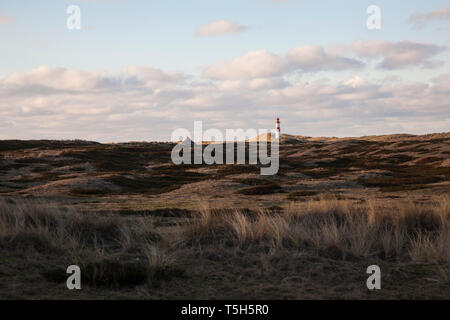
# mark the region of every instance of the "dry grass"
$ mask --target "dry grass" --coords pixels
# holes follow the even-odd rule
[[[449,199],[435,197],[448,194],[450,171],[445,159],[449,154],[449,134],[419,137],[394,136],[353,139],[289,139],[280,145],[280,171],[276,179],[257,178],[261,168],[252,165],[176,166],[170,162],[171,143],[153,143],[102,144],[76,141],[5,141],[0,143],[0,190],[2,197],[13,197],[18,200],[0,200],[0,298],[29,297],[33,298],[74,297],[63,285],[67,265],[76,264],[83,268],[86,298],[110,297],[121,298],[220,298],[224,299],[319,298],[448,298],[450,267],[449,254]],[[383,270],[383,291],[376,293],[365,291],[366,267],[377,263]],[[216,208],[194,208],[198,198]],[[67,209],[58,206],[53,201],[64,203]],[[48,198],[35,202],[36,196]],[[180,192],[166,192],[181,187]],[[185,269],[187,277],[179,278]]]
[[[440,198],[431,203],[421,204],[397,201],[388,203],[372,201],[359,203],[355,201],[324,198],[317,201],[293,202],[279,210],[262,209],[256,210],[213,209],[205,203],[189,216],[180,217],[122,216],[105,213],[95,214],[60,208],[44,201],[0,200],[0,277],[14,291],[18,278],[22,279],[25,292],[16,291],[14,297],[28,295],[28,270],[36,270],[35,297],[56,285],[61,288],[55,296],[70,294],[63,288],[67,275],[64,268],[77,263],[82,269],[84,291],[95,296],[100,289],[106,295],[121,294],[157,298],[165,294],[172,298],[220,297],[225,298],[277,298],[310,297],[368,297],[366,291],[361,291],[367,265],[380,264],[392,289],[382,293],[389,297],[418,297],[401,280],[411,276],[417,283],[413,288],[427,288],[421,296],[449,297],[442,289],[448,281],[450,257],[450,215],[448,198]],[[19,271],[16,277],[2,278],[2,274],[11,274],[19,263],[27,271]],[[171,221],[171,225],[155,229],[155,218]],[[427,278],[434,279],[430,285]],[[306,285],[310,291],[303,291]]]
[[[217,212],[204,206],[185,231],[188,242],[209,243],[216,241],[231,241],[240,246],[257,245],[268,246],[272,248],[287,248],[312,249],[318,254],[337,259],[345,259],[371,257],[378,257],[384,259],[410,260],[420,262],[450,262],[450,215],[448,198],[441,198],[432,204],[397,203],[388,205],[374,202],[359,204],[346,200],[325,200],[291,204],[282,213],[263,210],[253,213],[244,213],[237,210],[229,213]]]
[[[182,270],[172,267],[172,261],[167,254],[164,247],[157,247],[156,243],[159,239],[153,228],[152,223],[145,218],[141,218],[139,223],[130,223],[124,218],[114,215],[105,215],[81,213],[74,210],[52,206],[48,203],[40,201],[33,201],[2,199],[0,203],[0,249],[15,254],[25,252],[28,257],[34,257],[38,260],[50,256],[59,266],[49,268],[43,271],[44,277],[50,281],[64,282],[66,276],[65,269],[61,267],[76,264],[80,265],[83,271],[83,277],[86,283],[94,286],[113,287],[132,286],[146,281],[153,282],[184,274]]]
[[[237,191],[237,193],[245,195],[264,195],[271,194],[279,192],[283,191],[282,190],[281,186],[275,183],[271,183],[269,184],[265,184],[257,186],[242,189]]]
[[[48,249],[49,251],[82,250],[88,247],[95,248],[122,247],[123,223],[117,217],[111,216],[102,216],[82,214],[71,209],[63,209],[44,202],[20,200],[20,201],[8,199],[0,201],[0,245],[7,247],[12,246],[26,249],[30,249],[36,246],[36,244],[41,245],[40,249]]]

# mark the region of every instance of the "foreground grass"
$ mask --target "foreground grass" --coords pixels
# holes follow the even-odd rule
[[[42,269],[42,276],[47,280],[58,283],[64,283],[67,276],[65,270],[69,265],[76,264],[82,267],[84,283],[94,286],[117,288],[140,284],[156,282],[160,279],[170,278],[171,275],[182,275],[182,271],[171,267],[169,257],[165,256],[162,248],[156,245],[160,238],[148,221],[141,219],[141,225],[128,222],[119,216],[109,215],[85,214],[66,209],[51,206],[46,203],[38,202],[9,200],[0,202],[0,249],[9,253],[20,254],[25,262],[32,263],[47,259]]]
[[[131,217],[108,214],[88,214],[58,207],[48,202],[4,199],[0,203],[0,298],[148,298],[157,299],[192,298],[255,299],[348,298],[450,298],[449,284],[450,264],[450,207],[448,198],[436,198],[433,202],[424,204],[401,202],[380,203],[375,202],[359,203],[348,200],[324,199],[317,201],[292,203],[281,210],[217,210],[203,205],[193,215],[164,217],[169,223],[158,223],[160,217],[147,216]],[[369,292],[365,286],[366,267],[376,263],[382,267],[383,291]],[[66,267],[77,263],[82,269],[83,290],[76,292],[65,289]]]
[[[357,204],[347,200],[340,201],[336,199],[332,200],[313,201],[305,203],[294,203],[281,212],[261,210],[251,214],[238,211],[222,212],[204,207],[186,230],[185,234],[192,243],[205,243],[231,241],[234,246],[244,247],[251,245],[259,245],[275,250],[282,248],[310,248],[318,254],[329,255],[337,259],[377,257],[402,261],[434,263],[450,263],[450,207],[448,198],[441,198],[430,204],[422,205],[405,202],[387,205],[372,203]]]

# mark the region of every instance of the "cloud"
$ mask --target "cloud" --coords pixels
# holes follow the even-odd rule
[[[264,90],[284,87],[288,85],[286,81],[280,78],[258,78],[250,80],[229,80],[223,81],[219,84],[219,88],[224,91],[237,91],[246,89],[255,90]]]
[[[432,86],[433,90],[442,93],[450,94],[450,74],[443,74],[433,79]]]
[[[241,127],[256,128],[272,128],[274,116],[281,116],[285,132],[309,135],[353,136],[404,131],[416,133],[448,131],[450,123],[450,111],[447,104],[450,99],[450,74],[442,74],[427,82],[395,81],[371,81],[361,76],[354,76],[337,83],[324,80],[310,81],[287,80],[277,75],[247,79],[216,80],[194,79],[183,74],[172,73],[146,66],[132,66],[124,68],[119,74],[111,75],[103,71],[93,72],[43,66],[32,70],[0,78],[0,120],[0,138],[51,138],[55,139],[78,138],[105,141],[149,140],[169,140],[172,130],[181,127],[192,129],[193,120],[204,120],[205,127],[214,126],[220,129]]]
[[[253,51],[227,62],[219,62],[207,68],[203,73],[205,77],[213,79],[228,80],[248,79],[269,77],[279,75],[286,71],[288,67],[287,63],[284,59],[277,55],[262,50],[260,51]]]
[[[348,46],[335,46],[328,49],[317,45],[303,45],[292,49],[282,56],[271,53],[264,50],[252,51],[228,61],[216,63],[206,68],[203,73],[204,77],[217,80],[233,80],[252,79],[279,76],[295,71],[300,71],[306,73],[322,71],[338,71],[362,69],[372,62],[376,62],[378,69],[391,70],[414,66],[432,69],[441,66],[443,62],[433,58],[446,49],[438,45],[409,41],[394,42],[384,41],[373,41],[359,40]]]
[[[253,51],[229,61],[216,63],[204,70],[203,75],[205,77],[218,80],[227,80],[250,79],[270,77],[282,75],[283,73],[295,70],[301,70],[305,72],[309,72],[325,70],[345,70],[359,68],[364,66],[362,62],[355,59],[342,56],[326,52],[321,46],[305,45],[290,50],[284,57],[270,53],[264,50],[257,51]]]
[[[60,67],[54,68],[46,66],[41,66],[32,70],[21,73],[14,73],[0,80],[3,89],[14,90],[22,90],[28,93],[41,93],[46,94],[60,92],[81,92],[101,90],[117,90],[137,88],[149,88],[160,89],[172,85],[181,83],[185,80],[185,76],[181,73],[172,73],[149,67],[128,66],[122,70],[119,76],[114,77],[110,76],[104,71],[87,72],[85,71],[73,70]]]
[[[351,50],[360,57],[372,59],[375,58],[381,58],[382,60],[378,67],[382,69],[390,70],[402,68],[410,66],[419,66],[423,68],[435,68],[441,65],[443,63],[438,60],[432,60],[433,57],[442,52],[445,48],[437,45],[410,41],[393,42],[385,41],[369,41],[359,40],[352,43]]]
[[[15,20],[15,19],[9,16],[2,14],[0,14],[0,25],[3,24],[9,24],[14,22]]]
[[[104,87],[106,85],[113,82],[112,79],[106,78],[104,72],[87,72],[62,68],[53,68],[46,66],[41,66],[37,68],[23,73],[14,73],[1,80],[2,85],[12,88],[24,88],[28,89],[33,88],[45,88],[57,91],[78,91],[93,90]]]
[[[334,70],[344,70],[363,67],[363,63],[355,59],[328,53],[321,46],[313,45],[303,45],[295,48],[289,51],[287,55],[291,63],[305,71]]]
[[[132,81],[132,80],[144,82],[147,87],[157,87],[159,88],[182,83],[186,80],[186,76],[182,73],[176,72],[165,72],[161,70],[145,66],[129,66],[122,69],[121,75],[123,76],[125,81]]]
[[[213,36],[229,34],[234,34],[242,32],[248,28],[233,22],[224,20],[218,20],[205,25],[199,27],[196,31],[196,35],[202,37],[209,36]]]
[[[417,27],[422,27],[426,25],[427,23],[435,21],[450,20],[450,6],[444,6],[442,7],[437,9],[433,11],[426,13],[414,13],[409,17],[408,21],[413,24]]]

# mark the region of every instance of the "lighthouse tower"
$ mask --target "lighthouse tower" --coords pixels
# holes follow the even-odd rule
[[[276,139],[280,139],[280,120],[277,116],[276,123],[276,130],[275,137]]]

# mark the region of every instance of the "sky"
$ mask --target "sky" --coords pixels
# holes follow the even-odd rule
[[[103,142],[169,140],[173,131],[178,128],[193,129],[194,121],[203,121],[203,128],[232,129],[242,128],[269,129],[274,127],[276,117],[280,117],[283,133],[311,136],[357,136],[402,133],[421,134],[450,131],[450,5],[448,1],[322,0],[311,1],[303,0],[146,0],[1,0],[0,8],[0,139],[83,139]],[[367,14],[367,8],[372,5],[379,7],[380,29],[369,29],[366,22],[374,12]],[[80,9],[80,29],[69,29],[67,23],[74,15],[66,9],[74,5]]]

